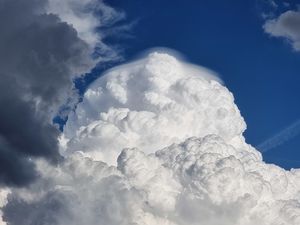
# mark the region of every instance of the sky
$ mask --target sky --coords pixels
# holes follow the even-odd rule
[[[156,225],[256,225],[300,225],[300,155],[299,151],[300,141],[299,71],[300,67],[300,2],[268,0],[219,1],[139,0],[0,0],[0,225],[100,225],[127,225],[131,224]]]
[[[162,1],[156,0],[148,1],[133,0],[129,1],[111,0],[109,4],[126,12],[127,20],[133,24],[127,38],[114,37],[107,40],[112,43],[122,43],[124,49],[124,58],[131,59],[146,49],[160,46],[170,48],[179,51],[191,62],[204,66],[217,72],[221,77],[230,91],[234,94],[236,103],[247,123],[247,128],[245,135],[248,143],[257,146],[299,120],[300,114],[299,98],[300,94],[299,84],[300,80],[299,74],[300,68],[300,52],[296,52],[286,38],[271,37],[271,35],[264,31],[265,18],[268,13],[275,17],[289,10],[295,10],[300,1],[285,1],[290,5],[283,5],[282,1],[275,2],[277,6],[273,6],[272,1],[255,1],[251,0],[239,1],[228,0],[224,1],[197,1],[189,0],[185,5],[180,1]],[[286,168],[297,168],[300,164],[300,155],[299,151],[300,137],[295,137],[270,151],[264,152],[264,159],[268,162],[277,164]]]

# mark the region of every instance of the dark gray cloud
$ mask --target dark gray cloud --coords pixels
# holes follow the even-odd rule
[[[286,40],[290,43],[295,51],[300,51],[300,11],[294,11],[290,10],[281,14],[278,18],[272,19],[267,20],[264,25],[264,29],[266,33],[270,34],[271,36],[284,38]]]
[[[54,163],[60,159],[57,140],[59,133],[57,129],[53,126],[51,121],[58,109],[68,98],[74,94],[72,79],[90,69],[93,64],[90,58],[90,47],[78,37],[76,30],[71,26],[63,22],[54,14],[45,14],[44,9],[47,0],[0,0],[0,26],[1,30],[0,41],[0,129],[0,184],[21,186],[28,183],[38,176],[31,161],[31,157],[44,157]]]
[[[69,212],[67,206],[66,208],[65,202],[68,200],[65,193],[64,194],[57,191],[53,191],[48,193],[39,200],[33,203],[29,203],[18,197],[19,196],[12,195],[8,198],[10,198],[9,202],[4,209],[4,220],[6,220],[12,225],[45,225],[55,225],[60,224],[57,218],[64,217],[68,217]]]

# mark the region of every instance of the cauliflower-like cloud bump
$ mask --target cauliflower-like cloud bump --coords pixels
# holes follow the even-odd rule
[[[186,63],[169,54],[152,53],[141,60],[110,70],[90,87],[75,112],[71,115],[61,140],[61,150],[66,160],[55,166],[41,159],[36,162],[37,169],[41,177],[25,189],[15,188],[0,191],[0,202],[2,218],[1,225],[33,225],[38,223],[42,225],[83,225],[200,225],[300,225],[300,170],[296,169],[287,171],[277,166],[263,162],[261,154],[246,142],[242,134],[246,126],[234,102],[232,94],[207,70]]]
[[[136,148],[123,150],[119,156],[117,166],[110,166],[104,163],[85,156],[80,152],[70,155],[63,164],[56,168],[42,161],[37,164],[43,176],[26,190],[12,190],[8,197],[8,203],[4,208],[4,220],[12,225],[33,224],[37,221],[42,221],[40,225],[60,224],[58,225],[72,224],[76,225],[83,224],[89,225],[104,224],[126,225],[130,224],[147,225],[217,225],[221,223],[225,225],[272,225],[298,225],[300,221],[300,215],[299,180],[300,172],[296,170],[290,172],[273,165],[265,164],[255,152],[245,148],[242,155],[240,150],[226,143],[224,139],[216,135],[209,135],[202,138],[190,138],[181,143],[172,145],[154,153],[148,154]]]
[[[246,127],[238,109],[234,103],[233,95],[223,86],[219,83],[220,79],[212,72],[204,68],[186,63],[167,53],[153,52],[142,59],[134,62],[117,67],[109,71],[92,84],[85,94],[82,102],[78,106],[75,112],[70,115],[64,131],[65,146],[62,146],[62,154],[67,155],[76,151],[83,151],[87,155],[114,165],[121,149],[137,147],[148,153],[167,146],[173,143],[177,143],[193,136],[202,137],[208,134],[216,134],[229,141],[239,138]]]

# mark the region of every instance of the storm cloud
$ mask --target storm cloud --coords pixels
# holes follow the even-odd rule
[[[21,186],[28,183],[38,176],[35,171],[34,164],[30,162],[32,157],[43,157],[54,163],[58,162],[61,157],[58,151],[58,139],[59,132],[52,124],[52,120],[61,106],[67,102],[71,102],[72,96],[77,96],[73,86],[73,79],[91,70],[98,61],[92,58],[93,49],[99,42],[102,47],[100,38],[94,38],[93,45],[80,37],[86,32],[91,33],[97,24],[88,26],[88,31],[79,29],[81,26],[73,26],[74,17],[66,22],[62,21],[63,11],[56,14],[56,9],[51,8],[51,1],[43,0],[0,0],[0,25],[1,29],[0,42],[0,74],[1,78],[0,89],[0,103],[1,107],[0,114],[0,184],[4,184]],[[76,11],[85,10],[83,2]],[[72,8],[65,6],[65,10],[72,13]],[[71,4],[79,1],[67,1]],[[86,24],[91,23],[89,19]]]

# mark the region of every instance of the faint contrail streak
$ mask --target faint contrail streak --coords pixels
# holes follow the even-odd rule
[[[300,133],[300,120],[297,121],[286,128],[280,132],[268,139],[263,142],[257,146],[256,147],[259,151],[264,152],[268,151],[274,148],[283,144],[292,138],[296,136]]]

